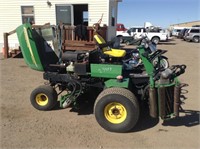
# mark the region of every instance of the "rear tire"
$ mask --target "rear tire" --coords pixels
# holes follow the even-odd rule
[[[200,42],[200,37],[195,36],[194,38],[193,36],[193,42],[198,43]]]
[[[123,36],[118,37],[120,38],[120,42],[121,44],[125,42],[124,41]]]
[[[101,92],[97,98],[95,102],[94,108],[94,112],[96,119],[100,126],[109,131],[116,132],[126,132],[131,130],[136,124],[139,118],[139,106],[138,102],[136,98],[132,92],[126,89],[122,88],[108,88]]]
[[[56,105],[58,96],[57,97],[57,92],[55,90],[52,86],[43,85],[38,87],[34,90],[33,90],[30,96],[30,100],[33,107],[39,110],[45,111],[50,110]]]

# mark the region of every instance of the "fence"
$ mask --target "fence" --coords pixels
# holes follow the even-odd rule
[[[62,50],[64,51],[67,50],[94,50],[95,48],[95,42],[93,36],[94,36],[94,32],[93,28],[89,26],[85,28],[85,34],[86,36],[84,38],[80,38],[79,34],[77,34],[76,30],[76,26],[64,26],[63,29]],[[13,57],[11,55],[12,52],[9,52],[9,45],[8,36],[12,35],[12,34],[16,33],[16,30],[13,30],[13,31],[6,33],[4,33],[4,47],[3,51],[4,57],[5,58]],[[104,39],[106,39],[107,29],[107,28],[105,25],[104,27],[100,27],[99,32]],[[48,28],[49,26],[49,24],[44,24],[46,25],[38,25],[32,26],[35,28]],[[20,46],[19,49],[20,51]]]

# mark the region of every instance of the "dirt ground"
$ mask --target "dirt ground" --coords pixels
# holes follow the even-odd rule
[[[181,113],[181,117],[164,123],[160,120],[156,119],[152,119],[143,112],[141,113],[141,117],[136,127],[130,133],[115,133],[109,132],[100,127],[96,121],[92,110],[92,106],[86,104],[78,111],[71,111],[71,109],[55,109],[51,111],[39,111],[33,108],[29,100],[30,94],[37,86],[42,85],[45,81],[43,80],[42,73],[32,70],[25,64],[23,59],[3,59],[1,54],[0,63],[1,72],[0,76],[1,94],[1,102],[0,106],[1,112],[0,124],[1,128],[0,147],[2,149],[71,149],[110,149],[114,148],[119,149],[147,149],[200,149],[200,129],[199,125],[200,103],[199,85],[200,50],[200,44],[186,42],[176,39],[169,42],[159,44],[157,48],[169,50],[165,55],[169,58],[170,64],[186,64],[187,66],[186,73],[180,77],[180,80],[189,85],[183,89],[185,89],[185,95],[187,99],[183,105],[184,113]]]

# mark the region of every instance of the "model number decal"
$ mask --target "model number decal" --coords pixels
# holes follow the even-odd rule
[[[106,67],[104,68],[98,68],[98,72],[100,73],[111,72],[112,71],[112,67]]]

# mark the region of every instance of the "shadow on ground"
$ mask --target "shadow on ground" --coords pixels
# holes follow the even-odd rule
[[[190,127],[195,126],[200,124],[199,117],[200,119],[200,111],[186,110],[184,110],[179,113],[184,115],[177,118],[166,121],[164,121],[162,125],[165,126],[183,126]]]
[[[189,110],[185,110],[181,109],[180,111],[180,115],[182,116],[172,119],[168,120],[164,120],[162,124],[164,126],[183,126],[190,127],[194,126],[199,125],[199,123],[200,111]],[[74,112],[78,114],[79,115],[88,115],[93,114],[93,109],[95,100],[98,94],[97,92],[101,92],[96,90],[96,94],[94,90],[86,94],[81,95],[78,99],[77,101],[78,101],[76,106],[70,106],[70,112]],[[149,107],[147,103],[145,102],[140,104],[140,117],[137,124],[130,132],[134,132],[141,131],[152,128],[153,127],[157,125],[161,119],[157,118],[154,118],[150,117],[149,112]],[[181,93],[181,98],[184,99],[188,99],[184,96],[189,92],[187,90],[183,88],[189,86],[186,84],[182,84]],[[63,109],[59,107],[59,103],[54,110],[60,110]]]
[[[140,109],[143,109],[140,112],[140,117],[137,124],[136,125],[130,132],[136,132],[141,131],[152,128],[153,127],[157,125],[159,121],[159,118],[152,118],[149,114],[149,108],[147,103],[145,103],[141,105]]]
[[[199,123],[200,111],[186,110],[182,110],[181,112],[180,110],[180,115],[184,115],[170,120],[167,120],[163,121],[162,125],[165,126],[183,126],[190,127],[194,126],[199,125]],[[141,106],[141,111],[139,120],[137,124],[130,132],[134,132],[143,131],[151,128],[155,126],[159,123],[159,118],[153,118],[149,116],[149,114],[148,105],[144,105],[146,104],[142,105]],[[79,116],[80,115],[86,115],[93,114],[94,99],[93,101],[87,101],[81,100],[81,102],[79,102],[79,109],[75,109],[73,108],[69,111],[73,112],[77,112]]]
[[[159,45],[176,45],[176,43],[174,42],[159,42],[158,46]]]

